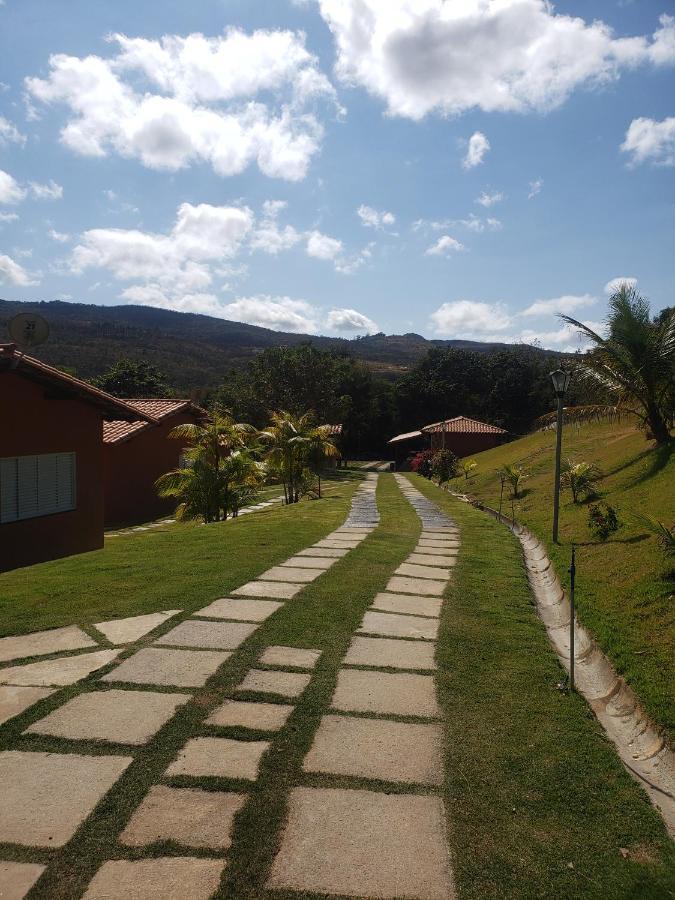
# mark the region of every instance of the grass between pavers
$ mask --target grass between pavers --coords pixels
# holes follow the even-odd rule
[[[82,624],[175,608],[192,610],[238,586],[320,538],[344,522],[354,492],[363,476],[341,472],[326,481],[322,500],[308,500],[287,507],[278,505],[231,521],[209,525],[179,524],[108,538],[103,549],[0,574],[0,637],[77,623]]]
[[[596,487],[602,499],[616,508],[623,527],[605,543],[592,538],[587,526],[589,503],[573,504],[569,490],[561,493],[559,546],[551,541],[554,450],[555,434],[549,431],[536,433],[472,457],[477,464],[475,478],[453,482],[453,487],[475,496],[494,508],[499,506],[500,485],[497,469],[505,463],[520,465],[530,475],[523,483],[522,496],[514,502],[515,517],[542,538],[561,578],[569,567],[571,542],[577,543],[577,583],[576,600],[580,620],[589,628],[619,673],[630,683],[652,718],[669,731],[671,739],[675,739],[675,614],[673,569],[653,537],[631,516],[634,512],[650,514],[672,527],[675,507],[675,445],[659,448],[645,440],[645,434],[625,425],[566,426],[563,433],[563,456],[596,464],[605,475]],[[504,513],[511,515],[508,485],[505,490]]]
[[[68,741],[35,735],[20,736],[27,726],[80,692],[104,688],[97,679],[114,665],[38,704],[0,729],[0,749],[49,750],[55,752],[116,753],[134,756],[134,762],[65,847],[53,852],[0,844],[0,858],[52,863],[30,896],[30,900],[71,900],[80,896],[105,859],[123,858],[132,859],[165,855],[226,856],[229,861],[218,897],[259,898],[278,847],[289,789],[303,779],[300,767],[322,717],[329,705],[339,667],[350,641],[375,593],[383,589],[394,568],[411,552],[420,530],[419,521],[390,475],[379,480],[378,501],[383,523],[364,542],[277,612],[252,635],[154,738],[142,748],[112,747],[96,742]],[[260,775],[255,783],[220,778],[173,778],[169,783],[213,790],[234,790],[249,794],[249,802],[236,818],[233,847],[226,854],[165,843],[141,849],[120,846],[116,839],[151,786],[160,781],[166,768],[190,736],[213,735],[272,741],[271,749],[263,758]],[[266,646],[276,644],[319,649],[323,652],[310,683],[281,732],[270,733],[204,726],[204,720],[232,691]],[[247,694],[251,699],[274,700],[267,695]],[[151,642],[145,638],[125,655]],[[160,689],[137,685],[125,685],[130,689]],[[175,619],[161,628],[168,631]]]
[[[583,698],[562,693],[557,687],[564,675],[535,610],[518,543],[510,532],[485,514],[453,498],[416,475],[410,481],[456,520],[461,527],[462,545],[443,611],[439,639],[440,697],[447,719],[447,769],[446,800],[459,898],[663,898],[675,895],[675,854],[662,822],[641,787],[629,776]]]

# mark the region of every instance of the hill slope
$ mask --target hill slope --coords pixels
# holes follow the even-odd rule
[[[521,499],[514,501],[515,517],[545,541],[562,581],[566,585],[572,541],[577,545],[577,602],[580,619],[592,632],[617,669],[629,681],[654,719],[675,734],[675,605],[673,601],[673,575],[666,558],[654,538],[632,516],[633,512],[647,513],[671,526],[675,507],[675,461],[672,448],[656,448],[645,440],[644,434],[625,426],[566,426],[563,437],[563,455],[576,461],[594,462],[605,475],[597,487],[600,497],[616,509],[623,527],[604,544],[592,538],[587,526],[589,502],[573,505],[569,491],[561,494],[560,525],[560,545],[551,544],[554,432],[537,433],[471,457],[477,464],[476,477],[453,484],[495,508],[499,505],[500,481],[496,470],[504,464],[519,464],[528,474]],[[505,490],[504,513],[511,515],[511,503]]]
[[[293,346],[309,340],[317,347],[348,353],[362,360],[385,377],[394,378],[436,346],[490,352],[510,345],[459,340],[428,340],[418,334],[390,335],[379,334],[352,340],[281,332],[246,324],[207,316],[134,305],[110,306],[60,302],[17,302],[0,300],[0,342],[6,339],[5,323],[16,313],[30,311],[37,312],[48,320],[51,329],[49,342],[36,350],[34,355],[51,364],[74,368],[80,377],[91,378],[106,370],[121,357],[141,358],[157,365],[171,375],[171,380],[179,390],[216,386],[231,367],[240,368],[256,353],[273,346]]]

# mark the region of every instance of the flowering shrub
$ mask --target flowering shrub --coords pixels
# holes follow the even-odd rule
[[[430,450],[424,450],[417,453],[413,458],[410,465],[412,471],[417,473],[426,478],[431,478],[431,463],[434,456],[434,451]]]
[[[605,541],[609,536],[617,531],[621,526],[615,509],[607,503],[592,505],[589,509],[588,526],[591,532],[600,540]]]
[[[459,461],[456,455],[451,451],[446,448],[436,451],[431,461],[431,473],[433,477],[437,478],[439,486],[447,482],[458,475],[458,470]]]

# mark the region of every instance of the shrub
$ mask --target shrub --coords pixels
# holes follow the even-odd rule
[[[431,478],[431,462],[434,455],[434,451],[428,450],[423,450],[416,454],[411,461],[410,465],[412,471],[426,478]]]
[[[520,484],[524,479],[528,477],[520,467],[516,465],[505,465],[497,472],[502,479],[510,484],[513,498],[518,498],[520,489]]]
[[[656,536],[660,547],[666,555],[670,555],[675,554],[675,534],[673,534],[673,530],[662,522],[650,516],[634,513],[634,518],[638,520],[643,526]]]
[[[594,488],[594,484],[602,478],[602,474],[598,468],[593,464],[584,462],[574,464],[569,459],[565,462],[561,477],[561,487],[571,489],[574,504],[578,502],[581,495],[591,496],[595,493]]]
[[[621,526],[615,509],[607,503],[593,504],[589,509],[588,526],[594,536],[603,541],[607,540],[609,536],[617,531]]]
[[[458,473],[464,474],[465,480],[468,480],[470,475],[477,469],[477,462],[467,462],[460,459],[458,466]]]
[[[431,475],[437,478],[439,486],[446,483],[451,479],[457,476],[459,461],[457,457],[451,450],[445,449],[437,450],[431,460]]]

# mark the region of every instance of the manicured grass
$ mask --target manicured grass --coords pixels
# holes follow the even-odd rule
[[[340,473],[326,482],[322,500],[308,500],[287,507],[277,506],[226,522],[203,526],[196,524],[177,524],[142,532],[106,538],[104,549],[0,574],[0,636],[77,623],[81,624],[172,608],[191,610],[256,576],[269,567],[287,558],[342,523],[347,514],[353,493],[362,477],[351,473]]]
[[[505,463],[521,465],[530,475],[523,483],[523,496],[514,502],[514,516],[544,540],[562,580],[566,579],[572,541],[577,545],[577,603],[579,616],[641,699],[649,714],[675,737],[675,613],[673,572],[657,542],[630,514],[634,512],[648,513],[672,526],[675,513],[675,461],[672,448],[655,449],[641,433],[629,427],[588,425],[580,427],[566,425],[563,436],[563,457],[595,463],[605,475],[597,487],[601,498],[616,508],[623,527],[604,544],[593,538],[587,527],[589,503],[573,504],[569,491],[561,494],[560,545],[551,544],[554,442],[553,432],[537,433],[472,457],[477,464],[476,477],[454,481],[451,487],[477,497],[494,508],[499,506],[500,484],[496,470]],[[505,489],[504,513],[511,516],[511,502]]]
[[[663,898],[672,896],[675,883],[675,855],[660,818],[641,788],[627,773],[584,700],[557,689],[565,674],[551,649],[544,628],[535,611],[523,565],[520,545],[508,530],[483,513],[452,498],[420,477],[412,476],[413,484],[452,515],[461,527],[462,547],[443,613],[439,643],[440,697],[447,715],[447,764],[446,800],[459,898]]]

